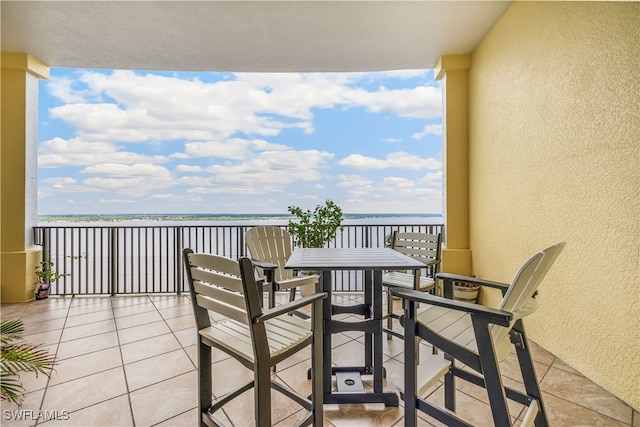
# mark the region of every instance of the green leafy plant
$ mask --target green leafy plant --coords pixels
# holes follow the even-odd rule
[[[36,286],[36,299],[43,299],[48,297],[50,284],[65,276],[69,276],[69,274],[59,273],[54,269],[55,265],[52,261],[42,261],[35,269],[35,273],[37,277]]]
[[[37,284],[44,283],[52,283],[65,276],[69,276],[69,274],[63,274],[59,273],[54,269],[55,265],[52,261],[41,261],[40,265],[36,266],[35,273],[38,278]]]
[[[24,388],[19,378],[19,372],[30,372],[41,373],[49,376],[55,364],[55,357],[51,355],[39,345],[34,345],[23,341],[22,334],[24,330],[23,322],[19,320],[8,320],[0,323],[0,396],[2,400],[6,400],[20,405],[24,397]]]
[[[294,236],[295,244],[307,248],[318,248],[323,247],[328,243],[335,239],[337,230],[344,231],[344,226],[342,225],[343,215],[340,207],[330,200],[326,200],[325,205],[317,205],[313,211],[309,210],[304,211],[303,209],[297,206],[289,206],[288,211],[295,216],[298,220],[289,220],[288,227],[288,231]]]

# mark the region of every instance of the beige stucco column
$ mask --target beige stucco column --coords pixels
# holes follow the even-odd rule
[[[471,55],[466,55],[441,56],[435,68],[435,80],[443,80],[443,176],[445,232],[442,259],[441,271],[467,275],[472,274],[471,253],[469,245],[469,221],[468,142],[469,138],[468,125],[468,71],[471,65]]]
[[[1,90],[0,171],[0,286],[2,302],[14,302],[27,301],[34,298],[35,276],[33,271],[41,259],[41,249],[33,244],[33,227],[37,221],[37,140],[38,118],[38,79],[47,79],[49,75],[49,68],[30,55],[17,53],[2,53],[1,62]]]

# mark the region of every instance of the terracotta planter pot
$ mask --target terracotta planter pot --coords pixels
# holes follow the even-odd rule
[[[479,286],[473,287],[468,287],[464,286],[454,285],[453,290],[453,299],[468,302],[475,303],[477,299],[480,288]]]

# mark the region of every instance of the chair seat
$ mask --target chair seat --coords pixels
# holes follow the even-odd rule
[[[456,310],[434,306],[425,306],[418,309],[416,317],[418,322],[449,340],[459,345],[475,352],[477,351],[477,347],[473,330],[473,326],[469,314]]]
[[[241,322],[229,319],[199,330],[200,335],[213,342],[215,346],[240,357],[252,363],[254,362],[254,354],[249,327]],[[266,321],[266,327],[271,356],[276,356],[302,343],[312,336],[311,322],[293,316],[283,315]]]
[[[424,306],[417,310],[417,321],[429,329],[437,333],[448,340],[457,344],[476,354],[478,353],[477,345],[470,315],[459,310],[455,310],[443,307],[431,306]],[[510,352],[510,342],[507,335],[506,338],[494,343],[496,351],[496,359],[500,361],[504,360]],[[498,327],[494,325],[493,328]]]
[[[383,286],[394,287],[398,287],[410,289],[414,289],[414,276],[413,274],[398,272],[388,272],[383,275]],[[421,276],[420,281],[419,290],[424,292],[433,289],[435,285],[435,280],[429,277]]]

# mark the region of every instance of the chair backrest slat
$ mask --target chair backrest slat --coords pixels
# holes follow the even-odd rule
[[[259,291],[255,281],[245,284],[242,279],[240,266],[237,261],[222,256],[210,254],[198,254],[186,249],[185,254],[191,294],[200,312],[195,314],[199,329],[209,326],[208,314],[201,310],[209,310],[242,323],[251,325],[251,316],[259,316],[263,312],[259,302],[252,304],[253,314],[249,308],[245,285],[250,287],[252,292],[256,294],[249,297],[253,300],[259,299]]]
[[[516,274],[501,303],[498,309],[513,313],[513,318],[511,326],[519,319],[534,312],[537,307],[537,304],[533,297],[539,285],[565,246],[565,241],[551,246],[536,254],[524,263]],[[507,340],[510,327],[493,326],[491,332],[495,345],[500,345],[502,341]]]
[[[531,258],[521,268],[516,275],[511,285],[505,294],[502,302],[499,307],[500,309],[514,313],[522,309],[534,294],[543,278],[544,278],[564,247],[566,242],[562,242],[545,249]]]
[[[245,324],[249,324],[247,311],[240,308],[234,305],[223,303],[209,296],[202,294],[197,294],[196,297],[197,304],[201,307],[237,321]]]
[[[441,234],[436,234],[409,232],[399,232],[395,231],[393,235],[392,242],[392,249],[426,263],[431,261],[440,259],[441,238]]]
[[[250,254],[252,258],[265,262],[275,264],[279,267],[275,270],[275,281],[281,281],[291,279],[294,271],[283,268],[285,264],[292,252],[292,243],[290,234],[285,229],[275,226],[258,226],[250,228],[245,235],[245,241]],[[259,271],[261,275],[264,273]]]
[[[211,283],[229,290],[233,292],[242,293],[243,291],[242,282],[239,276],[212,270],[192,267],[192,276],[194,280],[206,283]]]

